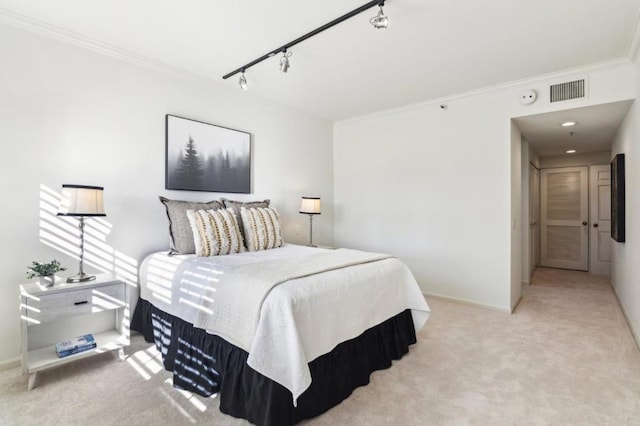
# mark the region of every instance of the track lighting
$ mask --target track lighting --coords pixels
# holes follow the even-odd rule
[[[280,70],[286,73],[290,67],[289,58],[291,54],[288,49],[340,23],[376,6],[380,8],[378,14],[374,17],[370,19],[370,23],[377,29],[388,27],[389,19],[383,12],[382,8],[385,4],[385,0],[373,0],[347,13],[284,45],[277,48],[231,72],[223,76],[224,80],[236,74],[241,73],[239,84],[242,90],[246,90],[248,86],[244,72],[249,68],[261,62],[282,52],[283,54],[280,60]]]
[[[292,55],[292,52],[287,52],[286,49],[283,51],[283,55],[280,60],[280,70],[285,73],[287,73],[290,66],[289,57],[293,56]]]
[[[240,75],[239,80],[239,85],[242,91],[243,90],[247,90],[248,88],[248,82],[246,78],[244,70],[243,70]]]
[[[384,16],[383,7],[381,3],[379,6],[379,11],[377,15],[375,17],[371,18],[369,22],[377,29],[385,29],[388,27],[389,23],[389,19],[385,14]]]

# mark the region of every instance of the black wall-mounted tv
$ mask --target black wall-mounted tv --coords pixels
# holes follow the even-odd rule
[[[617,242],[625,242],[625,169],[624,154],[617,154],[611,162],[611,237]]]

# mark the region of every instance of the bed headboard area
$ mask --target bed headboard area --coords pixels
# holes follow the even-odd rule
[[[280,247],[284,244],[279,214],[276,209],[271,207],[269,199],[254,201],[240,201],[223,198],[204,202],[173,200],[160,196],[160,201],[165,207],[169,225],[169,253],[173,255],[194,254],[198,256],[216,256],[251,251],[257,251]]]

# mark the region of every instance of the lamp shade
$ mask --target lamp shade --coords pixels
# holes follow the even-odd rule
[[[309,214],[321,214],[321,201],[319,197],[302,197],[300,209],[300,213]]]
[[[80,185],[70,185],[66,184],[62,186],[62,200],[58,215],[63,216],[91,217],[96,216],[106,216],[103,204],[103,187]]]

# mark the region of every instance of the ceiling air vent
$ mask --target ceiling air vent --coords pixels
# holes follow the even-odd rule
[[[573,99],[581,98],[585,97],[585,79],[551,85],[550,88],[550,101],[551,103]]]

